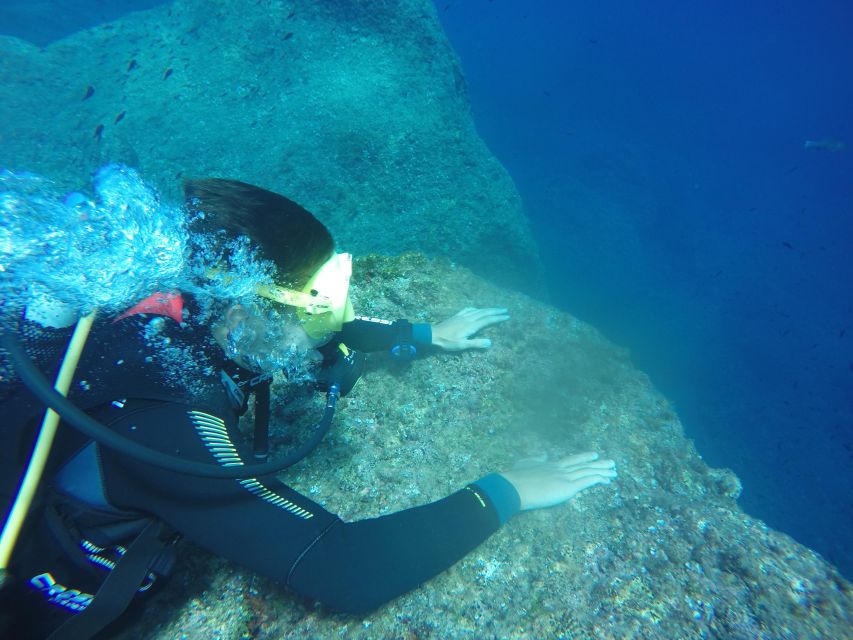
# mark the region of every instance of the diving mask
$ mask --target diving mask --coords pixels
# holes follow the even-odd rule
[[[353,320],[355,316],[348,294],[352,270],[352,255],[347,253],[339,253],[334,255],[317,270],[302,290],[298,291],[273,285],[260,285],[256,290],[257,295],[276,302],[297,308],[297,314],[305,331],[312,339],[319,340],[341,329],[343,323]]]

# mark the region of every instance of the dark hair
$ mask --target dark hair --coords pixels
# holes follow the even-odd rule
[[[234,180],[212,178],[185,181],[184,190],[187,206],[192,214],[197,214],[193,229],[214,233],[223,230],[229,238],[244,235],[261,250],[263,257],[274,262],[278,268],[279,284],[294,287],[303,287],[310,277],[334,253],[334,242],[327,228],[304,208],[284,196],[249,184]]]

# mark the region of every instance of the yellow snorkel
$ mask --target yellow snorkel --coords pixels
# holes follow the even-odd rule
[[[344,323],[353,320],[355,316],[348,294],[352,270],[352,255],[348,253],[336,253],[314,273],[301,292],[276,286],[260,285],[255,292],[265,298],[297,308],[297,314],[306,333],[313,339],[319,340],[334,332],[339,331]]]

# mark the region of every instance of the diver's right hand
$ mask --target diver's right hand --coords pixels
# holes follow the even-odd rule
[[[599,460],[599,455],[593,451],[570,456],[554,462],[548,462],[545,457],[521,460],[510,470],[499,473],[514,486],[519,496],[521,510],[530,510],[554,506],[565,502],[581,491],[598,484],[609,484],[612,478],[617,476],[614,460]]]
[[[432,345],[447,351],[460,351],[468,349],[488,349],[492,343],[489,338],[472,338],[478,332],[492,325],[508,320],[509,316],[507,308],[480,308],[468,307],[449,318],[432,326]]]

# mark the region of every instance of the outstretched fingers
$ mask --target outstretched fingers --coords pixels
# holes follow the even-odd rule
[[[587,466],[587,467],[576,469],[563,471],[563,477],[568,480],[573,481],[589,477],[598,477],[606,479],[615,478],[618,474],[612,466],[608,467],[603,466],[597,467]]]
[[[568,456],[557,461],[557,465],[563,467],[568,467],[586,463],[598,460],[599,454],[595,452],[582,452],[584,453],[575,454]]]
[[[486,349],[492,346],[492,341],[487,338],[471,338],[470,336],[474,335],[485,328],[509,319],[507,309],[499,308],[494,308],[482,309],[469,307],[464,309],[455,316],[463,322],[462,333],[465,348],[473,348]]]
[[[489,326],[505,321],[509,319],[508,310],[505,308],[488,308],[484,309],[468,308],[464,310],[470,322],[471,335]]]
[[[615,469],[615,461],[608,459],[600,459],[596,452],[586,452],[564,458],[556,463],[561,472],[564,479],[571,482],[583,482],[590,481],[594,484],[607,483],[618,475]]]
[[[465,342],[465,348],[486,349],[492,347],[492,341],[487,338],[468,338]]]

